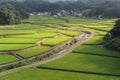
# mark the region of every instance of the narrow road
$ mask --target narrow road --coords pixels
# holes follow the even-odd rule
[[[44,60],[37,62],[27,65],[20,67],[9,70],[5,71],[0,73],[0,77],[1,76],[11,73],[16,72],[23,69],[34,67],[44,64],[45,64],[52,61],[60,58],[65,56],[69,54],[76,48],[82,44],[86,41],[90,39],[94,36],[94,33],[89,34],[85,33],[83,34],[76,39],[78,39],[77,43],[73,45],[68,48],[66,48],[63,50],[54,55],[53,56],[53,57],[48,58]],[[87,37],[86,38],[86,36],[87,36]]]

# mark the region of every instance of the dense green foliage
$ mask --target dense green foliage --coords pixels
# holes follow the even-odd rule
[[[109,18],[107,17],[111,18],[118,17],[116,18],[120,17],[120,10],[119,12],[120,6],[120,1],[115,2],[117,1],[113,2],[112,0],[111,2],[107,2],[95,5],[90,8],[88,8],[88,9],[83,11],[83,14],[86,16],[94,17],[98,17],[100,14],[102,17],[106,17]]]
[[[8,3],[4,3],[6,4],[1,4],[0,7],[0,24],[16,24],[21,23],[21,20],[24,19],[28,18],[28,14],[21,8]]]
[[[112,49],[119,50],[120,52],[120,20],[117,20],[115,24],[115,27],[106,35],[104,41],[105,39],[105,46]]]
[[[120,0],[83,0],[85,1],[81,0],[74,0],[76,1],[68,0],[61,0],[63,1],[59,0],[1,0],[0,3],[4,3],[9,2],[12,4],[16,5],[17,7],[21,6],[26,9],[27,12],[49,12],[53,13],[51,15],[57,14],[57,12],[59,12],[61,10],[65,10],[70,13],[68,14],[73,16],[74,14],[74,12],[81,12],[85,15],[83,16],[92,17],[98,17],[98,15],[101,15],[105,17],[120,17],[120,10],[119,12],[120,6]],[[26,16],[28,15],[23,15]],[[22,11],[24,11],[23,9]]]

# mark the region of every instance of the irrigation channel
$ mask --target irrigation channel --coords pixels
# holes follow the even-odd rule
[[[84,33],[80,35],[75,37],[77,41],[76,42],[75,44],[70,45],[63,49],[58,52],[57,51],[53,51],[58,48],[60,48],[58,46],[53,48],[54,49],[42,55],[38,56],[36,56],[41,58],[40,61],[38,61],[31,63],[30,64],[15,68],[3,71],[4,72],[0,72],[0,76],[1,76],[14,72],[19,71],[19,70],[33,67],[37,67],[38,66],[52,61],[65,56],[69,54],[76,48],[82,44],[86,41],[90,39],[94,36],[94,33]],[[25,58],[24,60],[22,60],[18,62],[11,63],[3,65],[0,66],[1,67],[10,66],[8,65],[17,64],[20,62],[25,62],[26,60]],[[32,58],[27,59],[27,61],[31,60],[35,58],[37,57],[32,57]],[[62,47],[63,47],[63,43],[62,45],[59,46]],[[65,42],[64,44],[66,44]]]

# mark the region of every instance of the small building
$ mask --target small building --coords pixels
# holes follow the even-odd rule
[[[30,16],[31,14],[31,16],[35,14],[31,13],[29,13]]]
[[[99,21],[100,20],[103,19],[103,15],[101,14],[99,15],[98,16]]]

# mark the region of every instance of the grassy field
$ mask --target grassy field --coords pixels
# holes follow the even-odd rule
[[[69,40],[83,32],[88,31],[93,32],[96,34],[95,35],[91,40],[87,41],[82,45],[75,49],[73,52],[66,56],[43,65],[38,66],[33,68],[28,68],[2,76],[0,76],[0,80],[38,80],[36,79],[45,80],[120,80],[120,77],[116,77],[116,75],[120,75],[120,68],[119,70],[120,62],[120,52],[107,49],[102,45],[103,43],[103,39],[104,35],[106,35],[108,31],[112,29],[115,21],[117,19],[108,19],[100,20],[84,18],[66,17],[58,17],[32,16],[28,19],[23,21],[23,24],[17,25],[4,26],[0,26],[0,51],[14,50],[25,49],[29,47],[31,47],[31,49],[30,50],[22,51],[18,53],[21,57],[27,58],[41,54],[43,54],[48,51],[52,49],[52,47],[63,43]],[[17,61],[17,58],[14,57],[9,55],[5,56],[4,54],[5,58],[1,57],[3,55],[0,55],[0,64],[2,64]],[[42,42],[42,46],[34,48],[31,46],[35,46],[38,40],[41,40],[44,39]],[[30,44],[27,43],[32,43]],[[110,75],[115,75],[113,76]]]

